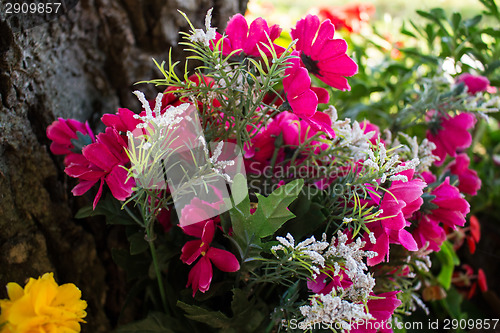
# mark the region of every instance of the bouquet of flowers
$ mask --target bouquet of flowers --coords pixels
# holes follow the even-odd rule
[[[201,30],[192,26],[181,44],[190,53],[183,72],[173,60],[156,64],[164,77],[148,82],[164,88],[155,98],[149,101],[141,91],[134,91],[143,110],[120,109],[115,113],[101,116],[106,130],[96,135],[88,124],[72,119],[59,119],[47,128],[52,153],[64,156],[65,173],[79,181],[72,191],[75,196],[92,194],[93,204],[78,211],[77,218],[104,214],[108,223],[125,225],[130,251],[117,250],[112,254],[117,264],[126,270],[131,286],[131,298],[141,297],[146,317],[119,328],[117,332],[191,332],[195,331],[262,332],[321,330],[372,332],[405,329],[406,318],[419,308],[428,311],[424,301],[445,299],[457,276],[453,274],[458,259],[454,248],[458,230],[472,247],[480,238],[472,218],[468,223],[469,201],[482,186],[476,171],[471,169],[468,153],[475,124],[489,112],[498,110],[498,100],[487,78],[476,74],[473,66],[463,66],[464,73],[442,71],[443,60],[468,58],[485,63],[487,58],[478,58],[474,49],[465,47],[448,56],[427,57],[408,47],[404,64],[373,42],[380,57],[393,63],[385,68],[367,65],[368,57],[354,35],[339,39],[333,23],[308,14],[288,33],[260,18],[250,21],[238,14],[232,17],[222,35],[211,24],[211,9]],[[477,22],[454,16],[449,22],[442,12],[421,12],[427,19],[456,25],[456,35],[441,43],[455,42],[463,35],[477,33]],[[486,290],[484,275],[471,273],[472,279]],[[414,25],[414,31],[404,30],[415,38],[427,29]],[[194,71],[187,70],[194,61]]]

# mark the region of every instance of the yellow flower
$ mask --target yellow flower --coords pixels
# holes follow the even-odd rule
[[[0,306],[1,310],[0,319],[0,333],[68,333],[81,332],[80,322],[86,322],[82,319],[86,316],[85,310],[87,306],[87,302],[81,299],[81,291],[73,284],[66,284],[59,286],[54,279],[53,273],[47,273],[37,279],[30,278],[24,289],[18,283],[8,283],[7,287],[7,291],[9,299],[0,300]]]

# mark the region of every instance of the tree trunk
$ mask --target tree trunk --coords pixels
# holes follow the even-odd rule
[[[207,9],[214,7],[213,25],[222,29],[230,15],[245,10],[247,0],[81,0],[63,15],[49,22],[44,22],[25,30],[16,28],[5,14],[5,1],[2,0],[0,16],[0,286],[0,298],[7,297],[3,286],[12,281],[23,285],[28,277],[37,277],[46,272],[54,272],[59,283],[75,283],[82,291],[83,297],[88,303],[88,314],[83,332],[108,332],[114,327],[126,293],[125,278],[112,262],[109,249],[119,240],[118,230],[106,228],[103,221],[83,221],[72,218],[77,209],[88,202],[88,198],[74,198],[70,192],[76,181],[64,175],[62,157],[51,154],[45,130],[57,117],[87,120],[95,130],[103,113],[114,113],[119,106],[137,110],[141,107],[131,92],[139,88],[150,98],[154,97],[155,88],[147,85],[133,86],[136,81],[161,77],[152,60],[167,60],[170,47],[177,45],[179,29],[187,30],[187,25],[177,9],[186,13],[195,26],[202,27]],[[174,48],[172,53],[175,59],[182,59],[179,49]]]

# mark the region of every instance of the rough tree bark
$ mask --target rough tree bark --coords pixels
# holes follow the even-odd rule
[[[136,89],[135,82],[160,76],[151,59],[167,60],[169,48],[177,44],[179,29],[187,30],[187,25],[176,9],[184,11],[196,25],[201,26],[206,12],[210,7],[214,7],[214,26],[222,28],[230,15],[244,11],[247,0],[81,0],[76,6],[59,18],[24,31],[14,32],[2,10],[0,14],[0,260],[0,298],[7,297],[3,286],[12,281],[24,284],[26,277],[36,277],[46,272],[54,272],[59,283],[71,282],[79,286],[89,305],[84,332],[108,332],[115,324],[117,312],[123,300],[124,278],[121,273],[113,271],[109,251],[115,238],[103,224],[73,219],[75,211],[86,202],[87,198],[73,198],[70,192],[75,183],[64,174],[62,158],[51,154],[45,128],[58,117],[89,120],[94,129],[103,113],[114,113],[119,106],[137,110],[139,106],[131,92]],[[150,86],[139,86],[151,98],[154,88]],[[174,49],[174,58],[181,58],[180,50]]]

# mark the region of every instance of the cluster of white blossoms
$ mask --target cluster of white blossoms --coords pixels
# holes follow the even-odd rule
[[[144,94],[139,91],[134,91],[144,110],[145,115],[134,114],[134,118],[142,121],[137,125],[135,130],[127,132],[128,144],[127,154],[131,162],[130,175],[133,176],[141,187],[156,189],[165,188],[165,165],[176,148],[172,147],[177,144],[178,135],[174,135],[175,131],[182,125],[182,122],[192,122],[192,118],[188,115],[191,104],[185,103],[175,107],[170,106],[162,112],[162,102],[163,94],[159,93],[156,98],[154,108],[152,109]]]
[[[222,153],[222,149],[225,143],[222,141],[219,142],[211,157],[210,156],[204,136],[200,135],[198,139],[202,146],[205,154],[205,156],[210,163],[208,164],[211,170],[218,175],[223,177],[228,183],[232,183],[231,177],[224,171],[226,167],[235,165],[235,160],[219,161],[218,159]],[[202,168],[206,165],[202,163],[201,168]]]
[[[431,152],[436,149],[436,145],[432,142],[427,139],[428,138],[423,139],[420,145],[418,143],[417,136],[411,137],[405,133],[400,133],[401,136],[403,136],[408,144],[406,145],[402,145],[397,138],[391,146],[399,148],[395,148],[397,152],[402,154],[406,153],[413,159],[418,158],[420,162],[415,170],[418,172],[428,171],[435,161],[440,159],[435,155]]]
[[[310,299],[310,304],[299,307],[304,319],[300,324],[303,329],[319,323],[334,325],[341,325],[341,329],[350,329],[350,323],[362,320],[374,319],[371,315],[365,311],[365,305],[375,285],[375,279],[367,272],[368,268],[364,261],[365,258],[371,258],[377,255],[374,251],[364,251],[365,242],[358,238],[350,243],[347,235],[339,231],[336,238],[332,237],[331,241],[327,243],[325,233],[319,242],[313,236],[295,245],[294,237],[289,234],[284,237],[276,237],[280,244],[272,247],[271,252],[279,259],[279,250],[291,260],[297,259],[308,265],[313,273],[311,278],[315,279],[323,270],[334,276],[341,274],[346,274],[353,284],[345,289],[339,286],[327,294],[315,294]]]
[[[298,328],[306,330],[319,324],[324,325],[328,325],[337,329],[345,330],[349,330],[352,328],[352,324],[360,321],[373,319],[373,316],[366,312],[364,304],[361,303],[357,304],[344,299],[342,294],[336,295],[334,290],[330,294],[321,295],[323,294],[315,295],[311,299],[311,305],[301,307],[300,310],[302,314],[306,319],[298,324]]]
[[[334,140],[334,144],[339,147],[344,147],[350,150],[352,154],[352,157],[355,161],[360,160],[365,158],[367,153],[370,149],[370,138],[376,133],[373,131],[366,133],[357,121],[354,121],[351,125],[351,118],[346,118],[343,120],[338,120],[337,110],[332,105],[325,112],[332,118],[332,129],[334,129],[336,136]]]
[[[397,154],[388,155],[385,145],[379,141],[378,145],[371,148],[367,151],[368,158],[364,160],[363,165],[377,171],[383,171],[380,181],[382,185],[386,180],[393,181],[400,181],[407,182],[408,180],[406,176],[402,175],[398,175],[398,173],[411,169],[416,169],[420,163],[420,159],[416,157],[402,163],[399,155]]]

